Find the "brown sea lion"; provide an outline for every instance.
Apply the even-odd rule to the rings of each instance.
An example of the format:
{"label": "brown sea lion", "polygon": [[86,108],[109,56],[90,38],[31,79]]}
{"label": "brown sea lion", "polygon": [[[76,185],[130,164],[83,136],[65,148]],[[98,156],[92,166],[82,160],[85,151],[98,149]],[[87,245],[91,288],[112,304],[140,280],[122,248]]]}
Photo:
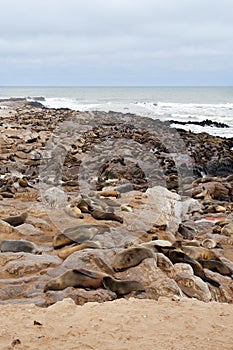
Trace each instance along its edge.
{"label": "brown sea lion", "polygon": [[83,213],[89,213],[89,207],[90,209],[88,202],[83,199],[81,199],[77,205],[77,206],[81,211]]}
{"label": "brown sea lion", "polygon": [[155,254],[152,250],[152,249],[144,247],[131,247],[133,248],[128,248],[116,254],[113,261],[113,266],[114,270],[118,271],[131,267],[136,266],[141,263],[144,259],[149,258],[154,258],[157,262],[157,258]]}
{"label": "brown sea lion", "polygon": [[97,271],[93,271],[84,269],[73,269],[67,271],[63,274],[60,276],[56,278],[54,278],[47,282],[44,288],[44,292],[48,291],[49,290],[62,290],[68,287],[91,288],[96,289],[101,287],[102,285],[102,281],[103,277],[107,275],[107,274]]}
{"label": "brown sea lion", "polygon": [[96,227],[92,225],[78,225],[80,226],[76,226],[65,229],[63,232],[54,237],[53,242],[53,246],[55,249],[60,248],[68,244],[74,243],[82,243],[85,241],[93,239],[96,234],[99,233],[99,227]]}
{"label": "brown sea lion", "polygon": [[98,195],[105,197],[113,197],[117,198],[121,195],[120,194],[118,191],[109,189],[110,190],[105,189],[107,190],[103,190],[97,193],[100,194]]}
{"label": "brown sea lion", "polygon": [[99,249],[101,248],[101,244],[97,241],[86,241],[80,244],[77,244],[73,246],[64,248],[58,252],[58,256],[63,259],[65,259],[74,252],[84,249],[88,248]]}
{"label": "brown sea lion", "polygon": [[133,291],[141,292],[145,291],[145,289],[142,284],[136,281],[120,280],[118,280],[110,276],[105,276],[102,281],[105,288],[114,292],[118,295],[116,296],[121,296],[129,293]]}
{"label": "brown sea lion", "polygon": [[210,270],[214,272],[216,272],[222,275],[228,276],[232,276],[233,272],[231,269],[226,266],[223,262],[212,259],[208,260],[201,259],[197,260],[199,261],[203,268],[209,269]]}
{"label": "brown sea lion", "polygon": [[206,276],[202,266],[199,262],[193,259],[186,254],[180,250],[173,247],[163,248],[165,247],[160,247],[161,252],[169,258],[173,264],[178,263],[186,263],[190,265],[193,269],[195,275],[203,279],[203,281],[207,282],[211,284],[216,287],[220,287],[220,283]]}
{"label": "brown sea lion", "polygon": [[187,246],[182,246],[182,251],[190,257],[195,260],[202,259],[207,259],[205,260],[211,259],[215,259],[219,260],[219,258],[216,252],[212,250],[203,247]]}
{"label": "brown sea lion", "polygon": [[212,250],[208,249],[204,247],[198,246],[188,246],[183,244],[183,241],[176,241],[172,246],[180,249],[191,258],[195,260],[202,259],[215,259],[219,260],[219,258],[216,252]]}
{"label": "brown sea lion", "polygon": [[91,209],[90,213],[94,219],[95,218],[97,220],[109,220],[116,221],[122,223],[123,223],[123,218],[119,216],[114,213],[106,212],[96,209],[92,210]]}
{"label": "brown sea lion", "polygon": [[40,252],[34,243],[31,242],[26,240],[3,240],[0,244],[0,251],[3,252],[17,252],[36,253],[34,254],[40,253]]}
{"label": "brown sea lion", "polygon": [[12,216],[5,218],[2,219],[2,220],[15,227],[20,225],[23,224],[24,224],[25,220],[26,220],[28,216],[29,215],[25,212],[20,215],[16,216]]}

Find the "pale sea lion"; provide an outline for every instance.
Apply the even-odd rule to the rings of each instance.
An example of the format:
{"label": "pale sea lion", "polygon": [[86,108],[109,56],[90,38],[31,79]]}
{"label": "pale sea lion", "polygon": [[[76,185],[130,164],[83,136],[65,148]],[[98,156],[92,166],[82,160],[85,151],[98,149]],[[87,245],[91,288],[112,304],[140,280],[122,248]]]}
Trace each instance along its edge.
{"label": "pale sea lion", "polygon": [[140,246],[151,248],[156,250],[157,245],[158,246],[162,246],[166,247],[168,246],[172,246],[171,242],[167,240],[163,240],[157,239],[158,240],[153,240],[149,242],[145,242],[140,244]]}
{"label": "pale sea lion", "polygon": [[83,219],[84,217],[84,216],[81,211],[78,207],[72,204],[70,204],[66,206],[65,209],[66,214],[67,214],[72,217],[77,218]]}
{"label": "pale sea lion", "polygon": [[181,250],[190,257],[195,260],[201,259],[218,259],[219,261],[219,258],[216,252],[213,251],[204,247],[198,246],[183,245],[183,241],[176,241],[173,245],[173,247],[178,248]]}
{"label": "pale sea lion", "polygon": [[67,271],[63,274],[60,276],[56,278],[54,278],[47,282],[44,288],[44,292],[48,291],[49,290],[62,290],[68,287],[92,288],[95,289],[100,288],[102,285],[102,281],[103,277],[107,275],[107,274],[97,271],[93,271],[84,269],[73,269]]}
{"label": "pale sea lion", "polygon": [[23,224],[24,224],[25,220],[26,220],[28,216],[29,215],[25,212],[20,215],[16,216],[12,216],[5,218],[2,219],[2,220],[15,227],[20,225]]}
{"label": "pale sea lion", "polygon": [[80,244],[77,244],[73,246],[64,248],[58,252],[58,256],[63,259],[65,259],[74,252],[88,248],[99,249],[101,248],[101,244],[97,241],[86,241]]}
{"label": "pale sea lion", "polygon": [[204,248],[210,249],[215,248],[221,248],[222,250],[222,247],[220,243],[212,239],[208,238],[204,240],[203,240],[201,244]]}
{"label": "pale sea lion", "polygon": [[39,253],[39,251],[35,244],[29,241],[25,240],[3,240],[0,244],[0,251],[3,252],[18,252],[35,253]]}
{"label": "pale sea lion", "polygon": [[136,266],[141,263],[144,259],[149,258],[153,258],[157,261],[157,258],[155,254],[150,248],[142,247],[131,247],[133,248],[128,248],[116,254],[113,261],[113,268],[117,271],[118,271],[131,267]]}
{"label": "pale sea lion", "polygon": [[211,259],[215,259],[219,260],[219,258],[216,252],[212,250],[203,247],[187,246],[182,246],[182,251],[190,257],[195,260],[202,259],[207,259],[205,260]]}
{"label": "pale sea lion", "polygon": [[118,295],[116,296],[121,296],[129,293],[133,291],[141,292],[145,291],[145,289],[142,284],[136,281],[120,280],[118,280],[110,276],[105,276],[102,281],[105,288],[114,292]]}
{"label": "pale sea lion", "polygon": [[107,212],[106,212],[96,209],[92,210],[91,209],[90,213],[94,219],[95,218],[97,220],[109,220],[116,221],[122,223],[123,223],[123,218],[113,213]]}

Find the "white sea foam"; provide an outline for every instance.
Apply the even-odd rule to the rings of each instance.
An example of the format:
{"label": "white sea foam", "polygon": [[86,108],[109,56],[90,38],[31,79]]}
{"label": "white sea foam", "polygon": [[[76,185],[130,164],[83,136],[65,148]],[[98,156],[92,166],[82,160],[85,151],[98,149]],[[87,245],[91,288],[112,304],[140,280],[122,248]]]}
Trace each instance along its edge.
{"label": "white sea foam", "polygon": [[89,103],[92,101],[79,101],[75,99],[57,98],[47,98],[44,103],[46,107],[55,108],[68,108],[81,111],[114,111],[124,113],[131,113],[155,119],[160,119],[164,121],[171,120],[180,121],[199,122],[208,119],[214,122],[220,122],[230,126],[227,128],[221,128],[213,126],[202,126],[190,124],[184,125],[176,124],[172,124],[172,126],[192,131],[197,133],[205,131],[212,135],[224,137],[233,137],[233,104],[229,103],[223,104],[205,104],[183,103],[171,103],[159,102],[155,103],[151,102],[140,102],[114,103],[110,101],[105,103]]}
{"label": "white sea foam", "polygon": [[155,119],[180,121],[185,122],[199,122],[208,119],[212,121],[227,124],[230,128],[218,128],[214,126],[201,126],[190,124],[185,125],[173,124],[178,128],[199,132],[205,131],[213,135],[229,137],[233,137],[233,87],[190,88],[180,87],[161,88],[157,87],[129,88],[114,88],[109,87],[103,88],[71,88],[67,87],[61,88],[52,87],[46,88],[41,88],[0,88],[0,94],[1,98],[12,97],[39,96],[45,96],[45,101],[37,100],[42,103],[47,107],[56,108],[68,108],[82,111],[95,110],[108,112],[109,110],[125,113],[131,113]]}

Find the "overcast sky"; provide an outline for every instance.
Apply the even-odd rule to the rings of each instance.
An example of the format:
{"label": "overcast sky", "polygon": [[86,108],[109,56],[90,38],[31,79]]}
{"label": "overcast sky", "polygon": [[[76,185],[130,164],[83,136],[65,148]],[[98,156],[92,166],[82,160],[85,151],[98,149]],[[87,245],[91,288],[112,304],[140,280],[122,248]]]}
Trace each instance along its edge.
{"label": "overcast sky", "polygon": [[0,13],[0,85],[74,85],[78,86],[127,85],[233,85],[233,0],[70,0],[1,0]]}

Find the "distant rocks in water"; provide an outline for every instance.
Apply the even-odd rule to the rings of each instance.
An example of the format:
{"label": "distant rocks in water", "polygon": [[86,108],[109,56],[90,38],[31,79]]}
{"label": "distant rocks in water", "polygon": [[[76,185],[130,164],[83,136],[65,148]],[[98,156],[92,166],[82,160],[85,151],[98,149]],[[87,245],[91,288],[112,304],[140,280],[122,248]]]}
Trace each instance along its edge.
{"label": "distant rocks in water", "polygon": [[208,126],[213,126],[219,128],[229,128],[229,126],[227,124],[219,122],[212,121],[208,119],[201,121],[185,121],[169,120],[169,123],[173,124],[186,125],[198,125],[203,127]]}

